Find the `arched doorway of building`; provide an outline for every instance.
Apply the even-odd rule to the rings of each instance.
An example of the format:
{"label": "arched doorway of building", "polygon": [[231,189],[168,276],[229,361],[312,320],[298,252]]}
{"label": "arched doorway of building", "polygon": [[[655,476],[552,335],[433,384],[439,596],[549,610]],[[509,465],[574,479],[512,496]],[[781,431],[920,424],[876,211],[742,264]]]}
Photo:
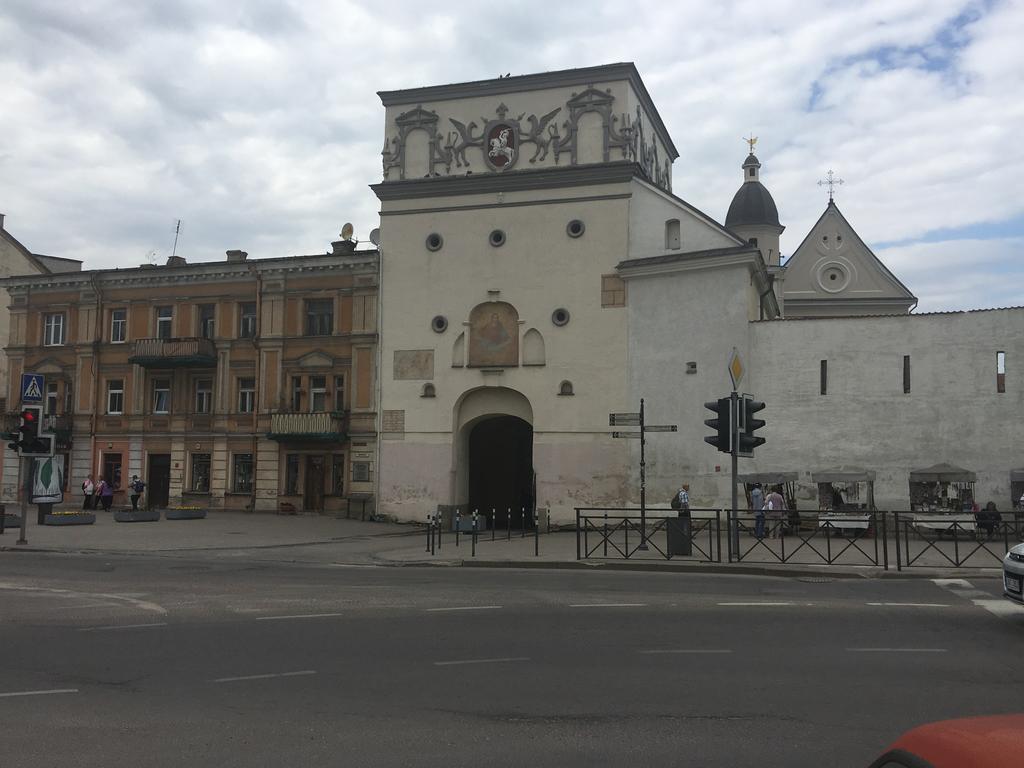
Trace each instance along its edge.
{"label": "arched doorway of building", "polygon": [[532,528],[535,489],[532,457],[533,431],[529,423],[517,416],[500,415],[481,418],[469,427],[468,444],[468,508],[484,514],[491,525]]}

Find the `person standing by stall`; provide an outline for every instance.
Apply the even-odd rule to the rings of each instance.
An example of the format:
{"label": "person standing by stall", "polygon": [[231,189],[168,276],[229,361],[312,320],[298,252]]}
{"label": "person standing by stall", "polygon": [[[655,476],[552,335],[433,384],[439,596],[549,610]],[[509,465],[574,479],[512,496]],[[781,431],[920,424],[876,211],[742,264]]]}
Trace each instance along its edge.
{"label": "person standing by stall", "polygon": [[752,508],[755,519],[755,534],[756,538],[760,539],[764,537],[765,521],[765,505],[764,494],[759,483],[755,483],[750,495]]}
{"label": "person standing by stall", "polygon": [[768,495],[766,501],[769,530],[769,537],[774,538],[782,536],[782,522],[785,516],[786,505],[782,495],[776,486]]}

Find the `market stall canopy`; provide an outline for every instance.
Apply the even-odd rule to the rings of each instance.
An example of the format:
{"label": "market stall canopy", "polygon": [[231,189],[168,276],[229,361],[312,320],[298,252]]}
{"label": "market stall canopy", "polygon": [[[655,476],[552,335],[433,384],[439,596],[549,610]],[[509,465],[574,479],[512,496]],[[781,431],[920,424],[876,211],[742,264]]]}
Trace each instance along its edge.
{"label": "market stall canopy", "polygon": [[976,482],[976,473],[947,463],[941,463],[924,469],[910,471],[909,476],[909,482],[944,482],[949,483]]}
{"label": "market stall canopy", "polygon": [[857,482],[873,482],[875,478],[875,472],[860,467],[843,465],[843,466],[812,473],[812,481],[816,483],[829,483],[838,482],[842,483]]}
{"label": "market stall canopy", "polygon": [[1010,476],[1011,482],[1024,482],[1024,469],[1019,469],[1015,470],[1011,470]]}
{"label": "market stall canopy", "polygon": [[798,472],[762,472],[760,473],[743,474],[737,476],[739,482],[745,484],[752,484],[756,483],[767,484],[778,484],[790,482],[796,482],[798,478]]}

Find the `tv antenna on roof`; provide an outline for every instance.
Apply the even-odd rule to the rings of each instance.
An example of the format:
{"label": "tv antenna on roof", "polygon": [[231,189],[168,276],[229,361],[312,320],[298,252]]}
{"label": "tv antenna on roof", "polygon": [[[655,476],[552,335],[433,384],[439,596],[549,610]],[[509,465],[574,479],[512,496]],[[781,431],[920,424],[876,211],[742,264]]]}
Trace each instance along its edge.
{"label": "tv antenna on roof", "polygon": [[177,219],[176,225],[175,234],[174,244],[172,250],[172,257],[176,255],[176,248],[180,232],[181,224],[182,223],[180,219]]}

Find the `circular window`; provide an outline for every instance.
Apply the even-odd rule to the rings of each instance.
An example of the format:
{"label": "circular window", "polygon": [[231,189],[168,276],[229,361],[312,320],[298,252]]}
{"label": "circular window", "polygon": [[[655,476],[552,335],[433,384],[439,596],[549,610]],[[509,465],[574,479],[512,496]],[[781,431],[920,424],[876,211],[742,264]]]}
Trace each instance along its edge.
{"label": "circular window", "polygon": [[497,229],[490,233],[489,238],[490,244],[494,247],[499,247],[506,243],[506,236],[503,230]]}
{"label": "circular window", "polygon": [[849,285],[851,281],[851,272],[849,268],[846,264],[835,261],[830,261],[821,265],[817,271],[817,281],[820,287],[825,291],[831,293],[838,293],[846,289]]}
{"label": "circular window", "polygon": [[437,233],[432,233],[426,237],[426,247],[431,251],[437,251],[441,249],[443,245],[443,239],[441,235]]}
{"label": "circular window", "polygon": [[431,327],[434,332],[438,333],[442,333],[447,329],[448,325],[447,318],[441,315],[437,315],[431,321]]}
{"label": "circular window", "polygon": [[552,314],[552,322],[557,326],[563,326],[567,325],[570,319],[570,314],[568,310],[563,308],[557,308]]}
{"label": "circular window", "polygon": [[568,222],[566,230],[568,235],[573,238],[577,238],[583,235],[585,228],[584,224],[580,219],[575,219]]}

